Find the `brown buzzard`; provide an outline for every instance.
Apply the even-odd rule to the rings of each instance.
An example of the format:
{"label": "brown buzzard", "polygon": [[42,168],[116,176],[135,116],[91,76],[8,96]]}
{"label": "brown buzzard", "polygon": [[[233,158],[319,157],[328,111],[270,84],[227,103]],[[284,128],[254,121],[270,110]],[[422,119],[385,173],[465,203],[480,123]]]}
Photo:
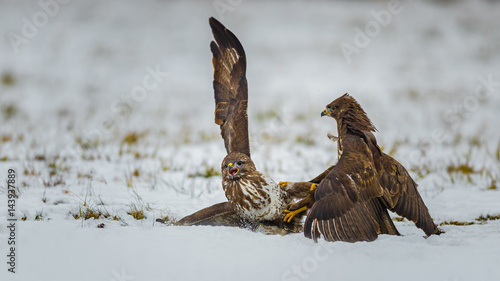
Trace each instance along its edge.
{"label": "brown buzzard", "polygon": [[417,185],[402,165],[394,159],[381,151],[372,132],[377,131],[365,112],[354,98],[345,94],[326,106],[321,115],[333,117],[337,123],[338,137],[328,136],[338,142],[338,154],[339,158],[337,164],[326,171],[328,175],[322,180],[315,190],[314,199],[307,202],[299,202],[295,208],[312,205],[305,222],[304,229],[306,237],[316,240],[322,235],[328,241],[346,241],[350,242],[375,240],[379,234],[400,235],[386,210],[390,210],[412,221],[428,235],[442,233],[434,223],[417,189]]}
{"label": "brown buzzard", "polygon": [[246,77],[246,57],[243,47],[235,35],[214,18],[210,18],[209,22],[215,39],[210,45],[213,56],[214,74],[214,80],[213,84],[216,107],[215,114],[215,123],[220,125],[222,135],[228,155],[224,159],[221,166],[222,172],[222,185],[229,203],[233,206],[237,214],[248,221],[269,221],[283,218],[287,206],[295,199],[305,197],[309,192],[311,184],[294,185],[293,188],[286,188],[284,183],[277,184],[271,179],[266,177],[257,170],[250,156],[247,113],[248,95],[248,89]]}
{"label": "brown buzzard", "polygon": [[[179,224],[186,225],[200,223],[222,215],[226,218],[232,216],[231,209],[240,218],[249,223],[267,221],[283,220],[287,206],[295,199],[301,199],[312,193],[310,189],[311,183],[300,183],[288,186],[283,183],[278,184],[258,171],[251,158],[249,145],[247,112],[248,98],[248,89],[246,77],[246,58],[244,49],[235,35],[214,18],[210,18],[209,22],[215,39],[210,45],[213,56],[214,76],[213,84],[215,101],[215,123],[220,125],[221,133],[227,153],[221,165],[222,175],[222,184],[228,202],[218,204],[200,211],[181,220]],[[303,210],[298,210],[289,214],[286,221],[290,222],[295,215]],[[299,215],[295,221],[300,221]]]}

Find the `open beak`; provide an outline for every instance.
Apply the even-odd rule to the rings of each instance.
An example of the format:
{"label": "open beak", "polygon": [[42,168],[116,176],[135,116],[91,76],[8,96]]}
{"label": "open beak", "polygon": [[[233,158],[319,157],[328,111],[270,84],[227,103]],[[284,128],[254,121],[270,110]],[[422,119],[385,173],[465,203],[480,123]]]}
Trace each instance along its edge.
{"label": "open beak", "polygon": [[326,116],[327,116],[331,115],[332,111],[328,108],[326,108],[322,111],[321,116],[321,117]]}
{"label": "open beak", "polygon": [[227,172],[230,177],[231,175],[231,178],[235,178],[234,177],[239,171],[239,169],[235,167],[233,167],[233,163],[229,163],[227,167]]}

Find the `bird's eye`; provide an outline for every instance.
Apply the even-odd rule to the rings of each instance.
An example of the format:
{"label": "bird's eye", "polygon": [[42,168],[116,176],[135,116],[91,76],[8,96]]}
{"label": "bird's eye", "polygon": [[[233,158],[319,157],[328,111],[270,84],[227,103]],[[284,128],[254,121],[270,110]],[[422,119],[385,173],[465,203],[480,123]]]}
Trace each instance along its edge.
{"label": "bird's eye", "polygon": [[329,108],[333,111],[337,109],[337,106],[332,106]]}
{"label": "bird's eye", "polygon": [[238,161],[237,164],[239,166],[240,166],[244,163],[242,161]]}

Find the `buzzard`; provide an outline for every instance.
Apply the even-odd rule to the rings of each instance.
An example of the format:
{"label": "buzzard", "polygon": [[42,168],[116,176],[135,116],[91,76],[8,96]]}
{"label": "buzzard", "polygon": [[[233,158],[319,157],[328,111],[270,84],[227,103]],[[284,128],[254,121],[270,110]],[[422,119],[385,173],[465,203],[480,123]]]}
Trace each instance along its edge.
{"label": "buzzard", "polygon": [[402,165],[392,157],[382,152],[373,133],[376,129],[365,112],[354,98],[345,94],[326,106],[321,115],[333,117],[337,123],[338,137],[328,136],[338,143],[338,163],[326,171],[328,175],[322,180],[315,190],[314,199],[297,203],[293,209],[303,206],[311,207],[304,225],[304,235],[316,241],[322,234],[326,241],[345,241],[350,242],[375,240],[379,234],[400,235],[389,216],[388,209],[412,221],[428,235],[443,233],[434,223],[417,189],[417,185]]}
{"label": "buzzard", "polygon": [[296,198],[304,197],[310,189],[311,184],[295,185],[291,188],[286,188],[284,183],[277,184],[271,179],[265,176],[257,170],[251,158],[249,145],[247,112],[248,98],[248,89],[246,75],[246,57],[245,52],[240,42],[235,35],[214,18],[210,18],[209,22],[215,39],[210,45],[213,56],[214,76],[213,86],[216,106],[215,113],[215,123],[220,125],[221,135],[224,140],[227,155],[222,162],[221,168],[222,172],[222,184],[226,197],[238,215],[242,218],[249,221],[270,221],[283,218],[287,206]]}
{"label": "buzzard", "polygon": [[[295,215],[305,210],[304,208],[293,212],[286,210],[288,205],[299,199],[307,197],[312,198],[311,183],[299,183],[291,185],[281,182],[277,184],[271,179],[258,171],[251,158],[248,131],[248,119],[247,115],[248,97],[248,89],[246,75],[246,56],[242,45],[235,35],[214,18],[210,18],[209,22],[215,41],[211,41],[210,48],[213,55],[214,79],[213,83],[215,103],[215,123],[220,126],[221,133],[227,153],[221,164],[222,178],[222,187],[229,202],[223,202],[202,210],[181,220],[179,224],[184,225],[199,224],[208,220],[210,224],[220,222],[220,216],[224,217],[223,221],[227,221],[227,218],[234,218],[234,214],[245,222],[252,223],[267,221],[282,221],[290,222]],[[319,183],[321,175],[314,180]],[[299,215],[295,221],[300,221]]]}

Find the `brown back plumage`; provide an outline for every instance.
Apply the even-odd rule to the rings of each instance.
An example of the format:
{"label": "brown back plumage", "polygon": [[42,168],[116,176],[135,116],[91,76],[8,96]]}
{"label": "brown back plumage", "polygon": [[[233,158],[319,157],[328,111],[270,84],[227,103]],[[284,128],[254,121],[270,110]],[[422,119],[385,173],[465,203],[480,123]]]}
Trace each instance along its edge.
{"label": "brown back plumage", "polygon": [[338,141],[342,147],[340,159],[335,166],[328,169],[328,175],[322,180],[315,192],[315,201],[307,217],[304,228],[305,236],[317,240],[322,234],[327,241],[370,241],[376,239],[379,234],[399,234],[388,214],[387,208],[412,221],[428,235],[441,233],[430,216],[428,210],[418,192],[416,184],[402,165],[394,159],[381,151],[372,132],[376,130],[365,112],[353,97],[345,94],[328,105],[323,114],[336,118],[339,136]]}
{"label": "brown back plumage", "polygon": [[221,126],[221,135],[224,140],[225,146],[227,153],[237,152],[245,154],[250,157],[250,152],[248,132],[248,120],[247,116],[248,94],[246,75],[246,58],[244,50],[241,44],[234,34],[223,26],[220,22],[211,17],[209,21],[215,40],[211,42],[210,47],[213,55],[214,77],[213,85],[216,106],[215,111],[215,123]]}

